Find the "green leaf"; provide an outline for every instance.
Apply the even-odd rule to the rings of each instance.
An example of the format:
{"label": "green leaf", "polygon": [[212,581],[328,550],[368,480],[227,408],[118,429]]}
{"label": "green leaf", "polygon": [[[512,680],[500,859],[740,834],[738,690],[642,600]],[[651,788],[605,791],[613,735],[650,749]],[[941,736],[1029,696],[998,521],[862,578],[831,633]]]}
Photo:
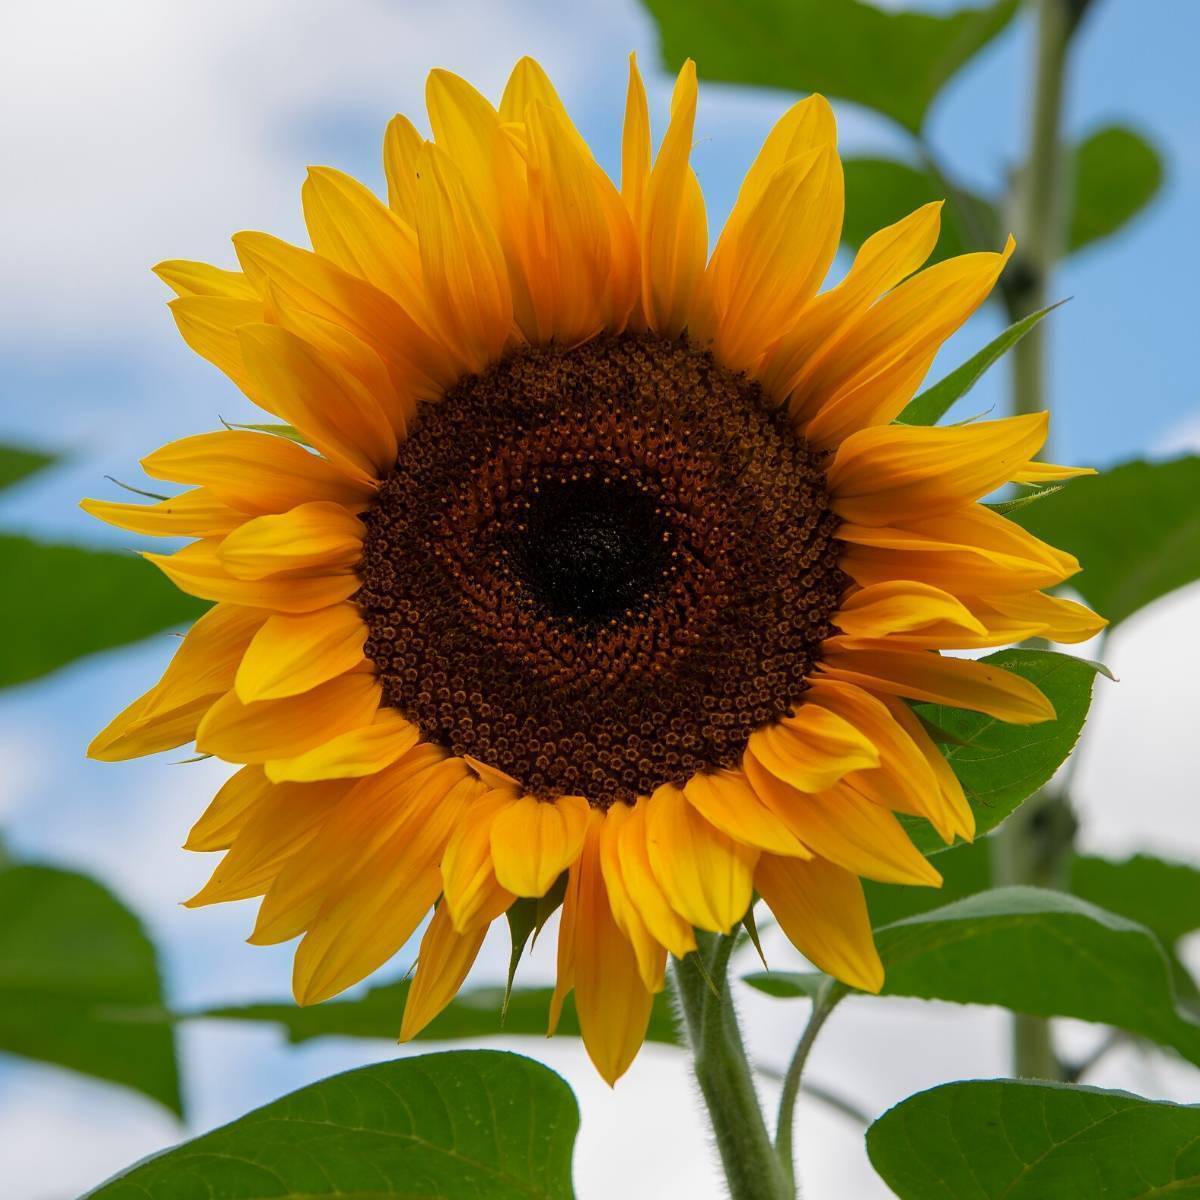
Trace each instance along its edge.
{"label": "green leaf", "polygon": [[1012,518],[1040,538],[1077,556],[1084,568],[1069,585],[1114,626],[1153,601],[1200,578],[1200,457],[1190,456],[1163,463],[1129,462],[1096,476],[1077,479],[1063,492],[1049,501],[1022,510]]}
{"label": "green leaf", "polygon": [[903,424],[928,426],[936,424],[956,402],[968,393],[988,369],[1047,315],[1064,302],[1060,302],[1033,313],[1009,326],[1005,331],[951,373],[910,401],[897,419]]}
{"label": "green leaf", "polygon": [[[405,980],[373,987],[358,999],[336,1001],[302,1008],[288,1001],[219,1008],[183,1015],[189,1017],[272,1022],[284,1026],[289,1040],[295,1043],[330,1035],[396,1039],[410,983]],[[417,1037],[423,1040],[450,1040],[519,1035],[546,1037],[551,987],[513,988],[502,1020],[505,991],[504,987],[477,987],[464,990]],[[681,1045],[676,1023],[665,995],[656,996],[646,1040],[668,1044]],[[557,1032],[561,1036],[580,1036],[572,995],[567,997]]]}
{"label": "green leaf", "polygon": [[1153,1197],[1200,1197],[1200,1108],[1148,1100],[1128,1093],[1029,1080],[980,1080],[945,1084],[906,1099],[882,1115],[867,1131],[867,1148],[873,1167],[901,1200],[1149,1200]]}
{"label": "green leaf", "polygon": [[56,461],[55,457],[41,452],[22,447],[0,444],[0,490],[12,486],[27,477],[51,465]]}
{"label": "green leaf", "polygon": [[876,158],[847,158],[844,162],[846,200],[842,242],[855,251],[870,236],[933,201],[948,201],[943,210],[939,240],[929,260],[930,264],[964,253],[974,248],[959,204],[970,205],[975,222],[984,229],[992,241],[997,241],[998,219],[993,207],[981,197],[957,188],[952,197],[947,186],[927,171],[892,159]]}
{"label": "green leaf", "polygon": [[960,844],[938,856],[936,866],[943,878],[942,886],[938,889],[906,885],[886,884],[868,880],[862,880],[874,929],[920,913],[928,912],[952,902],[987,890],[992,884],[991,845],[985,836],[969,844]]}
{"label": "green leaf", "polygon": [[1070,888],[1072,893],[1101,907],[1119,913],[1148,927],[1169,947],[1185,935],[1200,928],[1200,870],[1189,864],[1170,862],[1146,854],[1139,854],[1122,861],[1111,861],[1097,856],[1076,856],[1071,865]]}
{"label": "green leaf", "polygon": [[709,0],[700,5],[684,0],[646,0],[646,6],[657,21],[665,63],[677,70],[688,56],[696,59],[702,79],[802,92],[817,92],[863,104],[889,116],[914,133],[920,130],[929,107],[944,84],[1007,25],[1016,11],[1016,0],[1000,0],[982,7],[966,7],[944,14],[889,11],[859,0]]}
{"label": "green leaf", "polygon": [[[961,782],[976,819],[978,836],[993,830],[1025,800],[1047,783],[1075,746],[1088,711],[1097,665],[1068,655],[1028,649],[1010,649],[988,655],[980,661],[1019,675],[1038,686],[1056,708],[1056,720],[1033,725],[1011,725],[981,714],[930,704],[915,705],[918,715],[947,732],[956,742],[943,746],[944,755]],[[947,849],[929,825],[914,818],[905,818],[906,827],[916,844],[927,854]]]}
{"label": "green leaf", "polygon": [[1068,250],[1073,251],[1114,234],[1155,198],[1163,179],[1162,163],[1156,149],[1136,132],[1125,127],[1113,126],[1098,130],[1077,146],[1072,157],[1073,175],[1073,204],[1068,237]]}
{"label": "green leaf", "polygon": [[355,1070],[320,1081],[254,1111],[221,1128],[136,1165],[90,1194],[92,1200],[296,1200],[383,1200],[388,1197],[439,1200],[571,1200],[571,1158],[579,1121],[577,1103],[565,1082],[548,1068],[518,1055],[488,1051],[458,1051],[392,1061]]}
{"label": "green leaf", "polygon": [[40,677],[84,655],[132,642],[196,618],[207,606],[179,591],[150,564],[139,560],[135,555],[40,543],[23,537],[0,535],[0,565],[5,579],[13,583],[0,591],[0,626],[9,631],[0,672],[0,688]]}
{"label": "green leaf", "polygon": [[[875,936],[886,973],[882,994],[1004,1007],[1016,1012],[1045,1017],[1068,1017],[1109,1025],[1173,1048],[1192,1063],[1200,1064],[1200,1021],[1178,1003],[1171,964],[1160,942],[1145,927],[1068,895],[1028,887],[1011,887],[987,891],[879,928]],[[783,974],[748,976],[750,984],[775,996],[806,994]]]}
{"label": "green leaf", "polygon": [[173,1032],[165,1014],[155,950],[136,917],[100,884],[80,874],[40,865],[9,865],[0,869],[0,1038],[1,1050],[65,1067],[138,1090],[179,1114],[181,1110]]}

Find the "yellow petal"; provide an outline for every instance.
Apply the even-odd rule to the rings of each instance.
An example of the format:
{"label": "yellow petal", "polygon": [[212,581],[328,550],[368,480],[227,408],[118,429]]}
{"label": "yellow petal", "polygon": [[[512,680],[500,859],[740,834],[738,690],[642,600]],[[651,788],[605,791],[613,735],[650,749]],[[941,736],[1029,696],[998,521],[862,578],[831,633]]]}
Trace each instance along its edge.
{"label": "yellow petal", "polygon": [[274,880],[284,864],[317,836],[332,810],[349,786],[339,781],[314,785],[286,784],[269,788],[262,794],[236,838],[205,886],[184,904],[189,908],[239,900],[263,894]]}
{"label": "yellow petal", "polygon": [[304,614],[271,616],[253,637],[237,671],[236,686],[238,698],[244,703],[299,694],[355,668],[364,661],[363,647],[368,631],[358,607],[346,603]]}
{"label": "yellow petal", "polygon": [[515,65],[506,84],[498,110],[501,121],[521,123],[526,121],[529,109],[535,104],[545,105],[553,109],[567,124],[571,124],[567,111],[558,93],[546,72],[536,60],[524,55]]}
{"label": "yellow petal", "polygon": [[1026,464],[1011,477],[1011,482],[1030,485],[1037,485],[1085,476],[1096,475],[1098,471],[1089,467],[1074,467],[1031,461]]}
{"label": "yellow petal", "polygon": [[848,985],[876,994],[882,989],[884,970],[874,944],[869,917],[860,882],[854,875],[820,859],[809,861],[763,855],[755,877],[756,887],[793,944],[815,965]]}
{"label": "yellow petal", "polygon": [[466,775],[460,764],[435,745],[421,742],[392,767],[355,783],[332,813],[320,839],[288,863],[264,897],[250,942],[257,945],[276,944],[298,936],[314,922],[323,905],[340,895],[361,868],[399,830],[424,814],[428,804],[448,793]]}
{"label": "yellow petal", "polygon": [[669,784],[656,789],[646,809],[646,835],[648,855],[655,877],[674,909],[693,925],[715,932],[727,933],[742,918],[750,905],[753,867],[759,852],[736,841],[713,826],[687,801],[683,791]]}
{"label": "yellow petal", "polygon": [[179,296],[207,296],[259,301],[258,294],[241,272],[222,269],[206,263],[186,260],[170,260],[158,263],[153,269],[154,273]]}
{"label": "yellow petal", "polygon": [[574,923],[574,987],[581,1034],[590,1059],[610,1087],[627,1070],[644,1039],[652,1007],[652,994],[643,983],[634,951],[614,919],[606,891],[599,850],[601,820],[593,820],[579,860],[577,906]]}
{"label": "yellow petal", "polygon": [[204,712],[229,688],[242,655],[264,618],[261,612],[220,603],[199,618],[181,642],[170,664],[155,687],[120,713],[89,745],[88,755],[103,761],[118,761],[179,746],[192,740]]}
{"label": "yellow petal", "polygon": [[467,180],[445,151],[430,143],[423,147],[418,158],[417,227],[427,302],[440,333],[469,371],[476,372],[499,357],[512,332],[513,308],[508,272],[498,237],[467,185]]}
{"label": "yellow petal", "polygon": [[194,351],[227,375],[238,388],[250,396],[253,385],[244,365],[237,330],[245,324],[264,321],[266,314],[261,300],[236,297],[201,295],[186,295],[171,301],[169,307],[183,340]]}
{"label": "yellow petal", "polygon": [[274,782],[310,782],[322,780],[356,778],[377,773],[393,764],[418,743],[420,730],[395,710],[387,707],[378,710],[370,724],[339,734],[328,741],[295,757],[269,760],[266,765],[267,776]]}
{"label": "yellow petal", "polygon": [[684,794],[708,822],[737,841],[779,854],[809,857],[809,852],[769,808],[763,804],[740,771],[722,770],[696,775],[684,786]]}
{"label": "yellow petal", "polygon": [[513,897],[511,892],[500,888],[492,865],[491,830],[496,817],[514,804],[518,798],[508,790],[493,789],[484,792],[472,805],[450,839],[441,863],[445,907],[456,930],[463,933],[480,926],[485,927],[496,914],[494,910],[498,889],[509,901],[502,904],[505,909]]}
{"label": "yellow petal", "polygon": [[644,188],[639,233],[641,252],[641,296],[648,327],[669,337],[677,336],[688,322],[703,276],[708,250],[708,234],[703,195],[689,162],[693,136],[698,94],[695,63],[689,59],[682,66],[673,92],[669,125]]}
{"label": "yellow petal", "polygon": [[234,762],[257,763],[300,755],[346,732],[370,724],[380,703],[381,688],[370,675],[353,673],[336,678],[302,695],[244,705],[231,690],[218,700],[208,712],[197,733],[197,749]]}
{"label": "yellow petal", "polygon": [[800,309],[815,295],[835,256],[840,234],[844,199],[841,163],[832,144],[826,144],[793,157],[775,171],[747,212],[734,211],[705,274],[705,292],[694,327],[697,338],[711,340],[718,359],[736,370],[751,370],[766,350],[791,328]]}
{"label": "yellow petal", "polygon": [[234,235],[234,246],[248,278],[272,301],[274,315],[285,328],[292,312],[307,313],[344,328],[367,344],[384,361],[398,388],[424,398],[436,398],[456,377],[457,371],[451,356],[424,332],[413,316],[391,296],[326,259],[265,234],[245,232]]}
{"label": "yellow petal", "polygon": [[540,897],[546,893],[557,878],[578,856],[583,840],[589,809],[586,799],[576,796],[560,797],[553,801],[542,801],[530,796],[525,796],[496,815],[491,828],[491,849],[496,876],[502,886],[518,896]]}
{"label": "yellow petal", "polygon": [[748,739],[747,750],[771,773],[802,791],[818,792],[827,789],[849,771],[877,766],[879,761],[878,751],[864,733],[851,723],[820,706],[801,703],[794,715],[755,730]]}
{"label": "yellow petal", "polygon": [[1041,636],[1055,642],[1072,644],[1088,640],[1108,625],[1108,621],[1081,604],[1066,598],[1035,592],[992,597],[980,602],[980,611],[986,614],[993,610],[1008,622],[1019,622],[1031,631],[1023,636]]}
{"label": "yellow petal", "polygon": [[1035,686],[1023,678],[980,661],[943,657],[931,652],[896,650],[881,646],[847,651],[832,649],[825,654],[823,667],[831,676],[874,691],[981,712],[1010,723],[1028,724],[1055,719],[1054,707]]}
{"label": "yellow petal", "polygon": [[834,621],[847,634],[854,637],[878,638],[897,633],[908,633],[937,625],[950,625],[972,633],[984,634],[984,625],[963,603],[950,593],[923,583],[902,579],[872,584],[855,592],[844,601]]}
{"label": "yellow petal", "polygon": [[835,287],[815,297],[801,310],[792,329],[769,351],[756,374],[768,393],[780,399],[789,398],[790,413],[797,421],[806,420],[816,410],[801,383],[837,342],[842,331],[879,297],[925,263],[936,244],[940,230],[941,201],[929,204],[868,238],[860,248],[846,277]]}
{"label": "yellow petal", "polygon": [[832,108],[823,96],[814,94],[793,104],[772,128],[742,182],[731,219],[743,220],[759,201],[780,168],[799,156],[820,148],[836,148],[836,121]]}
{"label": "yellow petal", "polygon": [[680,958],[696,948],[693,926],[672,907],[656,877],[650,861],[646,830],[647,801],[641,799],[633,806],[623,806],[624,815],[614,819],[615,806],[609,813],[608,820],[615,821],[619,834],[618,855],[628,905],[634,907],[652,938]]}
{"label": "yellow petal", "polygon": [[818,412],[805,429],[805,437],[822,447],[833,447],[856,430],[890,422],[912,397],[923,376],[914,377],[910,365],[915,361],[927,366],[943,343],[987,298],[1013,250],[1012,239],[1002,254],[980,253],[964,255],[941,262],[899,285],[865,313],[800,381],[794,405],[804,406],[814,395],[823,398]]}
{"label": "yellow petal", "polygon": [[622,862],[621,833],[633,810],[628,806],[619,802],[609,809],[600,828],[599,855],[605,889],[616,925],[633,949],[642,983],[648,991],[658,993],[664,986],[666,954],[664,946],[655,939],[641,914],[640,908],[630,893],[625,882]]}
{"label": "yellow petal", "polygon": [[443,794],[429,796],[370,859],[365,862],[339,893],[324,904],[296,951],[292,988],[299,1005],[315,1004],[337,994],[385,964],[407,941],[439,895],[441,879],[437,864],[454,825],[461,816],[479,782],[465,778]]}
{"label": "yellow petal", "polygon": [[246,514],[227,505],[206,489],[197,488],[151,505],[85,499],[80,502],[80,507],[94,517],[116,527],[151,536],[180,537],[207,537],[229,533],[246,519]]}
{"label": "yellow petal", "polygon": [[348,272],[353,273],[394,298],[420,322],[422,303],[422,284],[417,242],[412,227],[399,219],[364,186],[346,174],[327,167],[311,167],[301,193],[306,224],[315,251]]}
{"label": "yellow petal", "polygon": [[629,75],[622,141],[621,193],[630,213],[634,228],[640,230],[641,226],[643,199],[651,168],[651,135],[646,92],[636,61],[636,55],[631,53],[629,59]]}
{"label": "yellow petal", "polygon": [[384,166],[387,183],[389,206],[394,213],[410,226],[415,224],[416,202],[416,160],[423,140],[410,120],[402,114],[396,114],[388,124],[384,142]]}
{"label": "yellow petal", "polygon": [[223,785],[200,818],[191,828],[183,848],[191,851],[208,852],[229,849],[257,806],[273,790],[260,765],[243,766]]}
{"label": "yellow petal", "polygon": [[354,377],[295,334],[272,324],[242,326],[238,334],[246,367],[254,383],[253,400],[306,434],[318,450],[346,471],[369,479],[383,477],[394,465],[397,449],[394,427],[376,398]]}
{"label": "yellow petal", "polygon": [[935,515],[981,498],[1007,481],[1018,466],[1028,461],[1046,439],[1047,414],[1040,413],[941,429],[888,424],[860,430],[846,439],[838,449],[827,476],[835,511],[847,521],[868,525],[883,525]]}
{"label": "yellow petal", "polygon": [[182,590],[199,598],[258,608],[273,609],[284,612],[305,612],[339,603],[359,589],[360,581],[353,572],[304,575],[292,574],[259,580],[240,580],[231,576],[218,559],[219,539],[208,539],[191,544],[173,555],[143,553],[143,557],[157,566]]}
{"label": "yellow petal", "polygon": [[142,469],[153,478],[200,485],[222,502],[240,511],[255,515],[285,511],[305,502],[322,500],[343,504],[357,512],[367,507],[375,485],[350,476],[292,440],[254,431],[229,430],[186,437],[164,446],[142,460]]}
{"label": "yellow petal", "polygon": [[286,513],[267,515],[251,519],[223,539],[217,551],[218,562],[236,579],[258,580],[285,572],[317,569],[330,573],[339,573],[352,569],[362,556],[363,523],[344,507],[327,501],[316,501],[300,505]]}
{"label": "yellow petal", "polygon": [[465,934],[455,930],[449,919],[444,903],[436,909],[422,940],[418,953],[416,969],[406,1000],[400,1032],[400,1042],[406,1042],[415,1037],[453,1000],[473,965],[487,931],[486,924]]}
{"label": "yellow petal", "polygon": [[938,886],[942,878],[915,847],[890,811],[871,802],[844,782],[824,792],[810,793],[796,791],[769,773],[748,752],[743,765],[752,786],[789,826],[798,838],[817,855],[853,872],[882,882]]}

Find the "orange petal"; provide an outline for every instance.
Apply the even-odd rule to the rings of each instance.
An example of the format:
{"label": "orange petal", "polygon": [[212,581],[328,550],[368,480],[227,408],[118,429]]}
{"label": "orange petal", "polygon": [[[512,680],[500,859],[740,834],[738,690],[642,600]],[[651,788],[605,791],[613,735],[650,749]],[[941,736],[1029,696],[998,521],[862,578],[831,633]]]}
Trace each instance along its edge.
{"label": "orange petal", "polygon": [[376,713],[371,723],[337,735],[322,744],[293,757],[273,759],[266,763],[266,775],[275,782],[310,782],[322,780],[356,778],[377,773],[390,766],[416,745],[420,737],[420,730],[394,709],[382,707]]}
{"label": "orange petal", "polygon": [[682,790],[665,784],[651,796],[646,811],[646,838],[649,858],[656,880],[676,911],[693,925],[716,932],[728,933],[747,911],[751,898],[753,867],[759,852],[732,839],[709,823],[687,800]]}
{"label": "orange petal", "polygon": [[909,580],[900,579],[873,584],[858,590],[844,601],[834,621],[848,636],[878,638],[897,633],[909,633],[937,625],[955,627],[974,634],[986,633],[982,623],[958,598],[939,588]]}
{"label": "orange petal", "polygon": [[363,523],[343,506],[324,501],[314,501],[299,506],[285,513],[252,518],[223,539],[217,551],[217,559],[231,576],[244,580],[259,580],[285,572],[320,570],[333,575],[354,568],[362,555]]}
{"label": "orange petal", "polygon": [[863,732],[846,720],[824,708],[801,703],[793,715],[753,731],[746,748],[771,773],[802,791],[818,792],[826,789],[850,771],[877,766],[879,761],[878,751]]}
{"label": "orange petal", "polygon": [[399,1039],[404,1043],[418,1035],[454,998],[474,963],[487,931],[486,924],[465,934],[453,928],[444,904],[437,908],[422,939],[418,953],[416,969],[406,1000]]}
{"label": "orange petal", "polygon": [[481,925],[485,927],[497,915],[494,908],[498,891],[508,898],[502,908],[506,908],[513,897],[511,892],[500,888],[492,863],[491,832],[496,817],[517,802],[517,797],[507,790],[493,789],[481,793],[451,837],[441,863],[445,907],[456,930],[462,934]]}
{"label": "orange petal", "polygon": [[764,805],[740,771],[722,770],[695,775],[684,787],[684,795],[708,822],[737,841],[779,854],[809,857],[809,852],[769,808]]}
{"label": "orange petal", "polygon": [[259,300],[258,294],[241,272],[222,269],[206,263],[186,260],[170,260],[158,263],[153,269],[154,273],[179,296],[207,296],[249,300]]}
{"label": "orange petal", "polygon": [[116,527],[151,536],[196,538],[223,535],[233,530],[246,519],[246,514],[227,505],[206,489],[197,488],[151,505],[85,499],[80,502],[80,507],[94,517]]}
{"label": "orange petal", "polygon": [[251,765],[241,768],[223,785],[200,818],[191,828],[183,848],[191,851],[208,852],[228,849],[256,807],[272,790],[273,786],[267,779],[261,766]]}
{"label": "orange petal", "polygon": [[410,120],[401,114],[396,114],[388,124],[384,142],[384,164],[387,183],[389,206],[394,213],[410,226],[415,224],[416,200],[416,160],[423,140]]}
{"label": "orange petal", "polygon": [[367,635],[367,628],[357,607],[349,602],[303,614],[271,616],[255,634],[237,671],[236,688],[238,698],[244,703],[298,694],[347,672],[364,662],[363,646]]}
{"label": "orange petal", "polygon": [[576,796],[564,796],[552,801],[543,801],[525,795],[496,815],[491,828],[491,849],[496,876],[502,886],[518,896],[540,897],[546,893],[557,878],[578,856],[583,840],[589,809],[586,799]]}
{"label": "orange petal", "polygon": [[884,970],[874,944],[869,917],[860,882],[854,875],[818,858],[811,861],[763,855],[756,872],[755,885],[790,940],[816,966],[849,985],[876,994],[882,989]]}

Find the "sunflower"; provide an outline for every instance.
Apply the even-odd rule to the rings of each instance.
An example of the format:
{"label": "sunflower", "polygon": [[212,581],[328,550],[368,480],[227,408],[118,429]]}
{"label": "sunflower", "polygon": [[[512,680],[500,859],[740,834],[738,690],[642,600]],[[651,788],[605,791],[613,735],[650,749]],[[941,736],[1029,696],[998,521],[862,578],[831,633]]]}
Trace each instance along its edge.
{"label": "sunflower", "polygon": [[1087,639],[1104,623],[1081,605],[1045,593],[1079,566],[977,501],[1007,482],[1046,482],[1075,472],[1034,460],[1046,436],[1045,414],[931,429],[895,423],[943,342],[986,298],[1011,252],[966,254],[920,271],[938,239],[940,205],[930,204],[866,240],[842,282],[820,293],[840,240],[844,186],[831,107],[818,95],[793,105],[766,138],[711,255],[702,192],[689,163],[698,94],[694,65],[681,70],[658,154],[653,155],[644,87],[631,58],[619,189],[596,163],[541,67],[522,59],[496,108],[461,78],[436,70],[428,79],[429,142],[401,115],[385,133],[386,204],[341,172],[313,168],[301,192],[312,251],[255,232],[235,235],[238,272],[180,260],[159,265],[183,339],[283,425],[186,436],[142,460],[146,473],[191,489],[151,506],[85,500],[94,516],[138,533],[195,539],[175,553],[145,555],[184,591],[215,603],[187,634],[162,679],[95,738],[89,753],[113,761],[184,745],[239,766],[190,833],[188,849],[227,852],[192,906],[262,896],[252,943],[297,939],[293,992],[301,1005],[332,997],[388,962],[426,920],[400,1036],[416,1035],[457,993],[491,923],[521,898],[562,897],[551,1027],[572,988],[586,1049],[605,1080],[619,1078],[638,1051],[669,955],[687,956],[699,930],[730,932],[759,896],[803,955],[850,986],[877,992],[883,981],[859,878],[936,887],[940,879],[895,814],[925,818],[946,842],[973,836],[973,814],[954,775],[907,701],[935,701],[1023,724],[1052,719],[1052,706],[1030,682],[969,658],[941,655],[1037,637]]}

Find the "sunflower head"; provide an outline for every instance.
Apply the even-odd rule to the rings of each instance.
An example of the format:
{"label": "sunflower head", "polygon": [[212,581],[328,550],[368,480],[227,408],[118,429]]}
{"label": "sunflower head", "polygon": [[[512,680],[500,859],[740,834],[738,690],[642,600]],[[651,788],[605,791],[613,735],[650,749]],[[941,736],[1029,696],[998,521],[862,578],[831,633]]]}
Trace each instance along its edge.
{"label": "sunflower head", "polygon": [[431,141],[398,116],[385,135],[386,203],[336,170],[312,169],[302,193],[311,251],[253,232],[234,237],[240,271],[181,261],[160,264],[183,338],[292,431],[229,430],[184,438],[148,456],[145,471],[190,489],[153,506],[84,501],[97,517],[142,533],[196,539],[175,554],[147,556],[184,590],[215,603],[190,631],[162,679],[95,738],[92,755],[117,760],[186,744],[240,766],[190,833],[189,849],[227,852],[192,905],[262,896],[253,942],[299,941],[293,987],[301,1004],[331,997],[386,963],[427,919],[401,1030],[411,1038],[453,998],[492,923],[518,898],[563,894],[553,1022],[573,988],[585,1043],[602,1075],[615,1081],[637,1053],[667,961],[695,948],[695,930],[731,931],[758,893],[809,960],[856,988],[882,986],[859,877],[934,886],[940,881],[894,814],[925,818],[947,842],[973,836],[973,816],[956,779],[907,702],[928,699],[1023,723],[1052,718],[1050,704],[1029,682],[949,652],[1037,637],[1082,641],[1104,623],[1078,604],[1045,594],[1078,566],[978,502],[1003,483],[1066,477],[1072,470],[1033,461],[1046,435],[1044,415],[930,430],[895,423],[943,342],[984,300],[1012,251],[969,254],[920,271],[938,238],[939,205],[929,205],[867,240],[841,282],[820,292],[841,237],[843,194],[833,115],[819,95],[794,104],[766,139],[710,256],[703,198],[688,161],[696,112],[695,68],[680,72],[666,132],[653,155],[644,90],[631,59],[619,188],[597,165],[543,71],[528,58],[517,65],[497,109],[462,79],[437,70],[427,84]]}

